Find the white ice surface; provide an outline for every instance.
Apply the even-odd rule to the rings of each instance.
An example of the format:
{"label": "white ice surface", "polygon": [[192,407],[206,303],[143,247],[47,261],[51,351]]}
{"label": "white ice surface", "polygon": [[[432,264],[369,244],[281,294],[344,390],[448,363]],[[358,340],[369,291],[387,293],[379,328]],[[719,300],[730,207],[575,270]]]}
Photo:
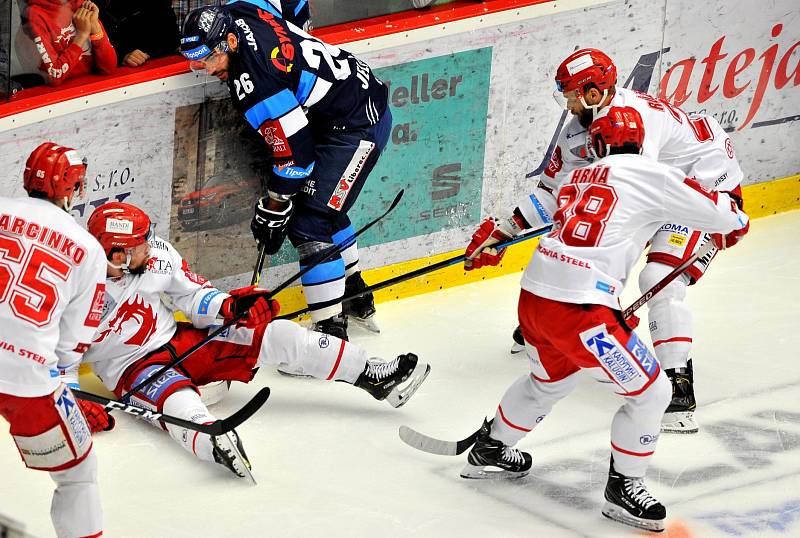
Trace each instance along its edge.
{"label": "white ice surface", "polygon": [[[116,430],[96,436],[107,537],[482,537],[624,537],[648,534],[606,520],[600,513],[608,462],[608,427],[619,401],[587,377],[519,447],[534,454],[532,475],[517,481],[467,481],[457,477],[465,458],[435,456],[409,449],[397,437],[401,423],[442,439],[461,439],[478,427],[484,415],[491,416],[506,387],[528,369],[525,358],[508,354],[515,317],[519,274],[380,305],[381,336],[353,330],[353,339],[374,354],[387,357],[413,350],[433,366],[428,380],[407,406],[396,410],[345,384],[287,378],[262,370],[251,385],[235,384],[229,396],[211,410],[221,417],[229,415],[266,383],[274,393],[263,410],[239,429],[254,466],[258,487],[249,487],[221,467],[194,460],[165,434],[129,417],[119,417]],[[671,537],[800,536],[800,313],[800,211],[756,220],[744,243],[718,256],[706,277],[688,293],[695,316],[694,358],[700,434],[689,436],[663,435],[648,476],[648,487],[668,508],[668,533]],[[53,536],[48,512],[52,483],[46,474],[25,470],[4,426],[0,436],[0,513],[24,522],[33,536]],[[622,301],[626,305],[639,294],[633,281]],[[649,341],[644,319],[638,334]]]}

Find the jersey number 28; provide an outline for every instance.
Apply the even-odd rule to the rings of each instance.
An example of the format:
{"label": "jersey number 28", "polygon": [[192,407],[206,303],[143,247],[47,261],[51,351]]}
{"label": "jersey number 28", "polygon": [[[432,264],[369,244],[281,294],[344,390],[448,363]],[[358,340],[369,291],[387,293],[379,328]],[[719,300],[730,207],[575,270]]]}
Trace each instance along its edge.
{"label": "jersey number 28", "polygon": [[610,216],[617,202],[617,195],[613,187],[602,184],[590,184],[581,191],[576,184],[566,184],[560,189],[558,197],[559,207],[553,219],[561,225],[555,233],[564,244],[577,247],[592,247],[597,246],[605,229],[606,222]]}

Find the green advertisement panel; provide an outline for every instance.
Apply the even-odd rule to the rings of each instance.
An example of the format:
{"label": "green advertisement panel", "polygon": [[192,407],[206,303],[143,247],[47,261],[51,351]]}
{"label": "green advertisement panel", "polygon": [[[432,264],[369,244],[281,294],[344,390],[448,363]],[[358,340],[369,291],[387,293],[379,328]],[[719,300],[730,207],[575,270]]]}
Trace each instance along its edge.
{"label": "green advertisement panel", "polygon": [[[389,100],[393,118],[393,126],[390,140],[355,203],[348,213],[356,229],[384,211],[400,189],[406,189],[401,204],[386,218],[359,238],[359,247],[385,243],[476,223],[480,220],[485,138],[492,50],[488,47],[378,69],[374,71],[389,87]],[[296,261],[296,254],[287,241],[279,253],[271,259],[273,265]]]}

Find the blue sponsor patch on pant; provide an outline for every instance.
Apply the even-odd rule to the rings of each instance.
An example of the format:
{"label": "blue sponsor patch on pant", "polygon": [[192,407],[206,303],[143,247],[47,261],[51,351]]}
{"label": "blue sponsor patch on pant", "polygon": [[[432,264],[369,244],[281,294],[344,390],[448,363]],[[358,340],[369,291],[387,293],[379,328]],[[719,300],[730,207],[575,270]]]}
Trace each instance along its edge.
{"label": "blue sponsor patch on pant", "polygon": [[651,354],[648,348],[638,337],[635,333],[631,333],[630,338],[626,346],[626,348],[634,357],[641,366],[643,370],[647,373],[648,377],[652,377],[656,372],[658,363],[656,358]]}
{"label": "blue sponsor patch on pant", "polygon": [[[137,395],[142,396],[156,404],[160,401],[162,397],[169,394],[169,389],[177,383],[189,379],[173,369],[169,369],[158,378],[138,391]],[[164,366],[160,365],[152,365],[141,371],[131,386],[136,386]]]}

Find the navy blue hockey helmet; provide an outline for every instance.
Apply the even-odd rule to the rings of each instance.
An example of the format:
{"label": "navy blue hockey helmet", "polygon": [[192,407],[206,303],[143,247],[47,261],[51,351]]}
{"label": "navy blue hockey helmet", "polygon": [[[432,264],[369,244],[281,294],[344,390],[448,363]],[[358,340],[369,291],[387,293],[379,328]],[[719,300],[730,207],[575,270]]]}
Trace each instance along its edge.
{"label": "navy blue hockey helmet", "polygon": [[222,45],[222,52],[227,52],[227,34],[232,33],[238,35],[234,21],[230,14],[219,7],[208,6],[196,9],[190,12],[184,21],[180,46],[180,53],[190,61],[200,60],[210,55],[214,50]]}

